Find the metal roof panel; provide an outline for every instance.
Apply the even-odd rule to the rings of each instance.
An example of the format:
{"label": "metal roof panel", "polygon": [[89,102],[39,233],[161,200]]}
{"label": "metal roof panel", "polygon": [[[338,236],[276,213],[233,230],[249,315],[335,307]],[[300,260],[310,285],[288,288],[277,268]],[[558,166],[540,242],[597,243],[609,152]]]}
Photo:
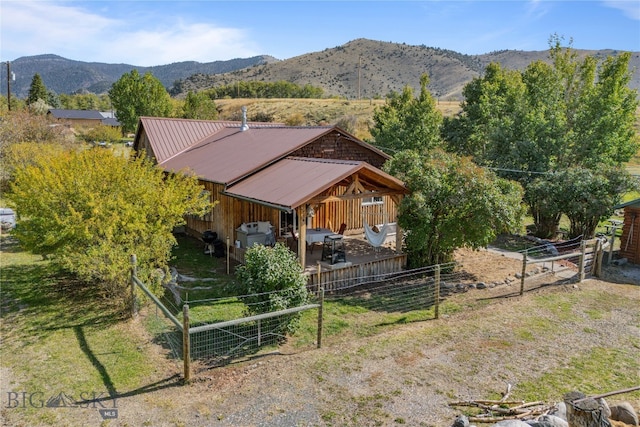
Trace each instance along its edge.
{"label": "metal roof panel", "polygon": [[228,184],[257,171],[267,165],[284,157],[296,149],[330,131],[332,127],[260,127],[254,125],[245,131],[241,131],[239,126],[225,128],[178,153],[162,162],[161,166],[166,170],[176,171],[188,168],[201,178],[210,181]]}
{"label": "metal roof panel", "polygon": [[377,176],[377,179],[402,192],[405,190],[402,182],[365,162],[359,161],[351,161],[289,157],[274,164],[230,187],[225,192],[229,195],[288,208],[296,208],[317,195],[355,173],[364,172],[371,176]]}

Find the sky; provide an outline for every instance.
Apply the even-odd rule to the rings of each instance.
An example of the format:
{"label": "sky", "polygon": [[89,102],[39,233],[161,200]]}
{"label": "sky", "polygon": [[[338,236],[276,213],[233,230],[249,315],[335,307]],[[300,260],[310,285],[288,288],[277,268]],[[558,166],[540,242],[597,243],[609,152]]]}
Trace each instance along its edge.
{"label": "sky", "polygon": [[12,61],[23,56],[55,54],[72,60],[150,66],[185,61],[211,62],[265,55],[284,59],[339,46],[359,38],[448,49],[467,54],[481,54],[503,49],[526,50],[548,50],[550,36],[556,34],[577,49],[612,49],[640,52],[640,0],[588,0],[554,1],[539,0],[465,1],[434,0],[426,1],[296,1],[140,0],[134,1],[0,0],[0,61]]}

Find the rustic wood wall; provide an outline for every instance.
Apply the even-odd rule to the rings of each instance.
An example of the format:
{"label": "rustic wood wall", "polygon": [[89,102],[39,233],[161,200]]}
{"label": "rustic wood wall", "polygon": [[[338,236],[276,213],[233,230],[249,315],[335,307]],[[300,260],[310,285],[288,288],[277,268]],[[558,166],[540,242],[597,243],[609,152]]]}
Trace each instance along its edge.
{"label": "rustic wood wall", "polygon": [[347,224],[347,230],[344,234],[353,234],[362,233],[364,228],[363,220],[366,220],[369,225],[382,224],[386,222],[395,222],[397,215],[397,208],[390,196],[382,196],[383,204],[376,204],[363,206],[362,199],[356,199],[324,203],[319,205],[314,205],[315,215],[311,222],[310,226],[315,227],[328,228],[337,231],[342,223]]}
{"label": "rustic wood wall", "polygon": [[640,206],[627,206],[624,210],[624,217],[623,230],[620,242],[620,249],[619,256],[623,258],[627,258],[628,261],[635,264],[640,264]]}

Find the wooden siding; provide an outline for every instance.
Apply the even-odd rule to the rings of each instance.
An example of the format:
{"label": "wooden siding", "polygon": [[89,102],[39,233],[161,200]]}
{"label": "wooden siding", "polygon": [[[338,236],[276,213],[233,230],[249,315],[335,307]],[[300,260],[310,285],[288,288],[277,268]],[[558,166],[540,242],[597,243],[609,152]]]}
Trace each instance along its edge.
{"label": "wooden siding", "polygon": [[386,160],[383,156],[350,139],[340,136],[337,132],[333,132],[306,145],[290,154],[292,156],[314,158],[320,158],[335,159],[364,161],[377,168],[381,168]]}
{"label": "wooden siding", "polygon": [[[206,230],[215,231],[220,239],[225,240],[228,235],[231,245],[237,239],[235,229],[245,222],[262,221],[270,221],[275,227],[276,236],[280,235],[286,230],[279,230],[280,211],[258,204],[226,196],[222,193],[224,185],[201,181],[201,183],[210,194],[212,203],[218,201],[211,213],[203,217],[195,217],[191,216],[187,218],[187,226],[189,233],[198,237]],[[396,222],[397,207],[390,196],[382,196],[383,204],[363,205],[362,199],[356,199],[324,203],[314,206],[315,216],[309,220],[308,226],[313,228],[317,227],[326,228],[337,231],[342,223],[348,224],[345,234],[355,234],[362,233],[364,228],[363,220],[366,220],[371,226],[388,222]],[[297,218],[297,224],[305,220],[305,218]],[[338,189],[339,193],[345,189]]]}
{"label": "wooden siding", "polygon": [[[345,234],[351,234],[362,233],[364,229],[363,221],[366,220],[369,225],[382,224],[386,222],[396,222],[397,214],[397,206],[392,200],[390,196],[382,196],[383,204],[363,205],[363,199],[356,199],[324,203],[314,206],[315,211],[315,215],[312,219],[309,226],[314,227],[328,228],[337,231],[342,223],[348,224]],[[339,188],[338,193],[344,192],[344,188]]]}
{"label": "wooden siding", "polygon": [[[278,227],[279,215],[279,211],[265,206],[238,199],[232,198],[223,194],[224,186],[225,185],[203,181],[200,182],[210,194],[212,203],[218,202],[213,208],[211,213],[201,217],[197,217],[191,216],[187,217],[187,232],[199,238],[203,231],[210,230],[218,233],[218,238],[226,242],[227,236],[231,245],[233,245],[236,239],[236,230],[243,222],[264,221],[270,221],[272,225]],[[276,227],[276,236],[279,230]]]}
{"label": "wooden siding", "polygon": [[624,210],[624,215],[623,230],[620,242],[620,248],[619,255],[621,258],[625,258],[630,262],[636,264],[640,264],[640,206],[627,206]]}

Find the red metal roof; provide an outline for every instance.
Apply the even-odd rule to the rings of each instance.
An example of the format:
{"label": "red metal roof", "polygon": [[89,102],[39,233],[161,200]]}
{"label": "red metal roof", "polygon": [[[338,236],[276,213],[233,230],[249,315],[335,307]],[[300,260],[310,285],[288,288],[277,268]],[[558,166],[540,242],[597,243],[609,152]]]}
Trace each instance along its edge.
{"label": "red metal roof", "polygon": [[407,192],[402,182],[365,162],[340,160],[289,157],[280,161],[229,187],[225,192],[232,196],[284,208],[295,208],[303,204],[312,198],[349,177],[357,173],[365,175],[368,181],[402,193]]}
{"label": "red metal roof", "polygon": [[[295,150],[337,129],[329,126],[290,127],[275,123],[260,123],[250,122],[247,130],[241,131],[241,122],[197,120],[166,118],[142,117],[136,135],[136,148],[144,131],[158,164],[167,171],[189,170],[203,180],[225,184],[229,195],[284,209],[296,208],[338,183],[346,185],[356,174],[372,187],[391,190],[396,193],[407,193],[406,189],[401,181],[365,162],[356,161],[287,157]],[[353,140],[384,156],[385,154],[351,136],[347,136]]]}
{"label": "red metal roof", "polygon": [[230,184],[284,157],[296,149],[321,136],[331,131],[333,127],[260,127],[251,124],[249,130],[241,131],[239,126],[233,127],[227,127],[209,136],[190,146],[159,163],[166,170],[180,171],[187,168],[203,179],[214,182]]}
{"label": "red metal roof", "polygon": [[[223,129],[229,126],[239,127],[242,123],[235,121],[223,121],[201,120],[170,118],[148,117],[141,117],[138,129],[138,134],[142,128],[147,135],[157,162],[160,163],[200,141],[213,135]],[[282,126],[282,124],[270,123],[258,123],[250,122],[249,125],[254,127],[277,126]],[[139,136],[140,135],[136,135],[136,140]]]}

